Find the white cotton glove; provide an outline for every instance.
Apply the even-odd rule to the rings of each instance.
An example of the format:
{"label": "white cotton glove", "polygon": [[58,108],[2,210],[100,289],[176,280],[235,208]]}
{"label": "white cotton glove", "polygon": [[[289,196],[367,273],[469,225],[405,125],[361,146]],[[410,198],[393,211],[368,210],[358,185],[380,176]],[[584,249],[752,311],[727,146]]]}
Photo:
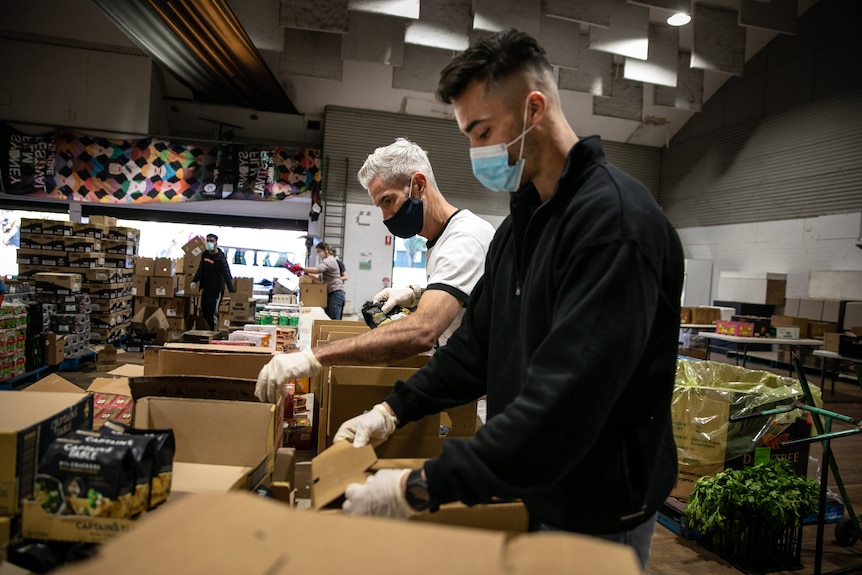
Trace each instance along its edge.
{"label": "white cotton glove", "polygon": [[395,306],[399,305],[406,308],[412,308],[419,304],[415,292],[413,288],[409,287],[405,288],[386,288],[375,295],[372,301],[376,303],[384,302],[380,309],[386,314],[390,313]]}
{"label": "white cotton glove", "polygon": [[346,499],[342,506],[344,512],[355,515],[366,515],[402,519],[406,519],[418,513],[410,507],[406,500],[401,485],[403,477],[410,473],[411,469],[382,469],[367,478],[364,484],[354,483],[349,484],[345,492]]}
{"label": "white cotton glove", "polygon": [[302,378],[311,376],[322,370],[322,366],[309,348],[299,352],[275,355],[260,371],[256,382],[255,395],[261,402],[276,402],[279,396],[284,395],[284,385],[292,379]]}
{"label": "white cotton glove", "polygon": [[382,404],[376,404],[372,409],[341,424],[334,437],[333,442],[344,440],[351,441],[355,447],[361,447],[370,443],[373,446],[381,445],[396,429],[396,420]]}

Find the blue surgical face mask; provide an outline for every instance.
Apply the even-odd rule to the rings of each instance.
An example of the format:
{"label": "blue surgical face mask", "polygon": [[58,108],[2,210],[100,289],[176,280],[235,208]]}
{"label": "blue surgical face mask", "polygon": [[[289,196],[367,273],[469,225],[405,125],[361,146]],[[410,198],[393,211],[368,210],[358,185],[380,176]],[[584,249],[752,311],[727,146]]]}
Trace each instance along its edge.
{"label": "blue surgical face mask", "polygon": [[209,252],[210,251],[214,250],[215,244],[212,242],[206,242],[206,248]]}
{"label": "blue surgical face mask", "polygon": [[[524,141],[525,136],[536,124],[526,127],[527,114],[530,102],[526,102],[524,113],[524,128],[521,134],[510,142],[471,148],[470,151],[472,168],[474,175],[484,186],[493,191],[513,192],[518,189],[523,171],[525,160],[523,159]],[[519,157],[513,166],[508,164],[508,147],[521,140]]]}
{"label": "blue surgical face mask", "polygon": [[391,217],[383,222],[392,234],[402,238],[409,238],[418,234],[422,229],[424,222],[424,210],[422,200],[413,200],[411,196],[413,178],[411,177],[410,186],[408,190],[408,197],[396,213]]}

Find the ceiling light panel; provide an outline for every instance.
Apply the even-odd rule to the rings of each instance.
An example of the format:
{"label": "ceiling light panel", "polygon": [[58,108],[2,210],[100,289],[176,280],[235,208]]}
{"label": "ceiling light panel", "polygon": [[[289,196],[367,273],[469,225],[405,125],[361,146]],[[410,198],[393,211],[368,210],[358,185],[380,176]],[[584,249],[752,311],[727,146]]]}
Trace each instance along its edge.
{"label": "ceiling light panel", "polygon": [[312,4],[306,0],[281,0],[279,10],[279,23],[281,27],[329,32],[348,33],[349,15],[347,7],[349,0],[316,0]]}
{"label": "ceiling light panel", "polygon": [[277,14],[280,8],[280,0],[262,0],[254,3],[229,0],[229,6],[258,50],[279,51],[283,48],[283,32],[277,20],[271,16]]}
{"label": "ceiling light panel", "polygon": [[512,27],[535,36],[539,36],[541,9],[541,0],[474,0],[473,5],[474,9],[473,28],[488,31],[495,32]]}
{"label": "ceiling light panel", "polygon": [[572,68],[577,68],[579,62],[580,24],[572,21],[563,20],[542,15],[540,22],[540,30],[539,39],[546,51],[551,64],[557,66]]}
{"label": "ceiling light panel", "polygon": [[611,4],[609,2],[590,0],[546,0],[545,5],[545,15],[555,18],[560,18],[599,27],[606,28],[610,25]]}
{"label": "ceiling light panel", "polygon": [[642,121],[643,99],[644,84],[638,82],[634,82],[621,78],[613,78],[612,83],[612,95],[608,97],[593,96],[593,115],[604,116],[638,121]]}
{"label": "ceiling light panel", "polygon": [[679,53],[677,63],[677,84],[676,88],[657,86],[654,89],[653,104],[659,106],[670,107],[682,110],[697,112],[701,111],[703,100],[704,71],[690,67],[690,55],[686,53]]}
{"label": "ceiling light panel", "polygon": [[379,63],[394,66],[403,66],[403,58],[405,23],[404,19],[363,12],[356,12],[350,11],[349,32],[342,37],[341,52],[341,58]]}
{"label": "ceiling light panel", "polygon": [[437,88],[440,72],[450,61],[453,55],[453,51],[414,45],[406,44],[404,48],[403,66],[393,68],[392,88],[414,90],[435,93]]}
{"label": "ceiling light panel", "polygon": [[559,88],[562,89],[591,94],[595,96],[610,96],[612,92],[611,82],[613,67],[613,58],[611,54],[589,50],[587,46],[588,40],[586,35],[580,35],[578,46],[579,61],[577,69],[559,67]]}
{"label": "ceiling light panel", "polygon": [[677,83],[677,69],[679,38],[678,30],[665,26],[649,26],[649,42],[648,59],[644,61],[632,58],[625,58],[624,77],[629,80],[645,82],[664,86],[675,87]]}
{"label": "ceiling light panel", "polygon": [[348,5],[348,10],[352,11],[411,19],[418,19],[420,16],[420,0],[349,0]]}
{"label": "ceiling light panel", "polygon": [[611,7],[610,25],[607,29],[591,27],[589,34],[589,49],[597,50],[632,58],[646,60],[648,56],[649,8],[629,4],[624,0],[605,0]]}
{"label": "ceiling light panel", "polygon": [[691,13],[691,0],[628,0],[629,3],[647,7],[650,8],[657,8],[677,12]]}
{"label": "ceiling light panel", "polygon": [[797,22],[797,0],[771,0],[767,2],[760,0],[740,0],[738,25],[759,28],[786,34],[795,34]]}
{"label": "ceiling light panel", "polygon": [[459,51],[463,51],[469,47],[469,34],[472,24],[472,17],[470,0],[423,0],[419,20],[406,22],[405,43],[423,46]]}
{"label": "ceiling light panel", "polygon": [[742,75],[744,71],[745,55],[745,28],[737,25],[738,17],[736,11],[722,10],[700,5],[696,5],[693,18],[694,34],[690,66],[696,68],[738,75]]}
{"label": "ceiling light panel", "polygon": [[281,78],[287,78],[295,75],[322,78],[341,81],[343,73],[343,62],[341,58],[341,51],[342,35],[324,32],[292,29],[286,29],[284,35],[284,48],[281,54],[279,65],[279,74]]}

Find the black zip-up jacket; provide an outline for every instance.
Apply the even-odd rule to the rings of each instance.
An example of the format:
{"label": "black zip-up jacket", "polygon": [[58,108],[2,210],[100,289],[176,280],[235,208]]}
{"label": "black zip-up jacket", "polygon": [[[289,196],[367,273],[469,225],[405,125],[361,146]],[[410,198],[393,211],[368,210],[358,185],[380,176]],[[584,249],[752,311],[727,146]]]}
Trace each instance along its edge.
{"label": "black zip-up jacket", "polygon": [[227,284],[229,292],[234,292],[233,281],[229,266],[224,253],[220,248],[216,248],[216,253],[213,254],[206,250],[202,254],[199,267],[192,281],[199,282],[200,289],[221,294]]}
{"label": "black zip-up jacket", "polygon": [[511,213],[497,231],[486,260],[484,276],[472,294],[461,327],[424,367],[405,382],[398,381],[387,400],[399,419],[399,425],[487,395],[487,422],[473,438],[445,440],[442,454],[424,464],[430,493],[441,503],[458,500],[472,505],[495,497],[523,499],[533,519],[560,529],[590,534],[618,533],[638,526],[658,509],[674,485],[677,461],[670,412],[676,360],[684,255],[676,232],[645,186],[606,162],[598,137],[580,140],[570,152],[554,195],[542,206],[533,184],[527,184],[511,198]]}

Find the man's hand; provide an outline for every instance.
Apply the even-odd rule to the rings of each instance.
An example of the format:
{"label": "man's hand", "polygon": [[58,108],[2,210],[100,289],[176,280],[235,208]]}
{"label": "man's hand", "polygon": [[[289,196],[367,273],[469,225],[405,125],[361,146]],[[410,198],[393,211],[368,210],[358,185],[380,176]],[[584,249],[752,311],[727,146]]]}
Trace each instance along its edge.
{"label": "man's hand", "polygon": [[373,446],[381,445],[396,429],[396,419],[383,404],[377,404],[369,411],[348,420],[341,424],[334,437],[333,442],[344,440],[351,441],[355,447],[361,447],[370,443]]}
{"label": "man's hand", "polygon": [[255,389],[255,395],[262,402],[276,402],[279,396],[284,395],[284,384],[293,379],[308,377],[317,373],[321,370],[322,366],[309,348],[300,352],[275,355],[259,372]]}
{"label": "man's hand", "polygon": [[352,483],[346,488],[345,495],[346,499],[342,506],[343,511],[349,514],[360,515],[369,515],[401,519],[407,519],[417,513],[406,501],[402,484],[411,469],[383,469],[368,477],[364,484]]}
{"label": "man's hand", "polygon": [[390,313],[396,305],[407,308],[415,308],[418,304],[418,299],[413,288],[408,287],[406,288],[386,288],[375,295],[372,301],[376,303],[383,303],[381,310],[386,314]]}

